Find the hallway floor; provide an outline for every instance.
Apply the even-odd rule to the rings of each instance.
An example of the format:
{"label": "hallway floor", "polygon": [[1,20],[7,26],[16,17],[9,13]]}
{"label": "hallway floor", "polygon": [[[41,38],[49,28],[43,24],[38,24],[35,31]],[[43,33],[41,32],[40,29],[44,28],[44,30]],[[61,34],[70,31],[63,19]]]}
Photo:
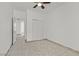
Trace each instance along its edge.
{"label": "hallway floor", "polygon": [[79,56],[79,53],[71,49],[65,47],[57,44],[48,40],[42,40],[36,41],[26,42],[25,44],[25,41],[21,39],[18,39],[14,45],[12,46],[7,55],[8,56]]}

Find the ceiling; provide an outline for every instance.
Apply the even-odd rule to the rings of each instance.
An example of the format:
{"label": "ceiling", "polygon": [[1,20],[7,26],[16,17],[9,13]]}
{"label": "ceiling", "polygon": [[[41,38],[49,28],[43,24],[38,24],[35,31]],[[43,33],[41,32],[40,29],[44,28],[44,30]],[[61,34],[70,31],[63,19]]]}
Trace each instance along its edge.
{"label": "ceiling", "polygon": [[37,3],[29,2],[12,2],[9,4],[13,5],[11,6],[17,9],[27,11],[25,10],[30,9],[41,12],[49,12],[58,7],[62,5],[64,3],[62,2],[52,2],[49,4],[44,5],[45,7],[45,9],[41,9],[40,7],[34,8],[32,7]]}

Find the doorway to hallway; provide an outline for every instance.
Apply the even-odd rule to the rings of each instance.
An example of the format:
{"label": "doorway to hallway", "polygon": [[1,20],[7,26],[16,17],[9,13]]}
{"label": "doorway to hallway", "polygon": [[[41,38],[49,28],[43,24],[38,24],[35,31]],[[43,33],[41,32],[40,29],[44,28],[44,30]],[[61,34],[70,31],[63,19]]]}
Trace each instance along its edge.
{"label": "doorway to hallway", "polygon": [[13,38],[13,43],[15,43],[16,39],[24,38],[24,20],[23,20],[19,18],[14,18],[13,21],[13,36],[14,40]]}

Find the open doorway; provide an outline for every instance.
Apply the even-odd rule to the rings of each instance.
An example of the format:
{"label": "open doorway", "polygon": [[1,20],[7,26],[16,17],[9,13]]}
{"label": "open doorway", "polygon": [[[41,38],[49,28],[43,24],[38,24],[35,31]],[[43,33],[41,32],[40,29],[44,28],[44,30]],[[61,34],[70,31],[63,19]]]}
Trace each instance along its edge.
{"label": "open doorway", "polygon": [[24,20],[23,20],[19,18],[13,18],[13,45],[17,39],[21,39],[24,38]]}
{"label": "open doorway", "polygon": [[24,11],[19,10],[15,9],[14,8],[13,12],[12,25],[12,43],[14,44],[15,43],[17,39],[22,39],[26,40],[27,34],[26,36],[27,33],[26,27],[27,28],[26,22],[27,24],[26,19],[26,12]]}

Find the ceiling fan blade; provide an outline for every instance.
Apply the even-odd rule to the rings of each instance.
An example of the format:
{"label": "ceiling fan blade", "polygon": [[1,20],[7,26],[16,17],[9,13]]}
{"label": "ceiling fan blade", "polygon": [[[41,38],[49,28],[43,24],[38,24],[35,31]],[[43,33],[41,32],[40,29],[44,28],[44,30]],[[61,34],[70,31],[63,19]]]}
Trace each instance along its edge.
{"label": "ceiling fan blade", "polygon": [[35,8],[39,5],[36,5],[32,8]]}
{"label": "ceiling fan blade", "polygon": [[44,9],[45,8],[42,4],[41,8]]}
{"label": "ceiling fan blade", "polygon": [[44,4],[50,4],[52,2],[41,2]]}

